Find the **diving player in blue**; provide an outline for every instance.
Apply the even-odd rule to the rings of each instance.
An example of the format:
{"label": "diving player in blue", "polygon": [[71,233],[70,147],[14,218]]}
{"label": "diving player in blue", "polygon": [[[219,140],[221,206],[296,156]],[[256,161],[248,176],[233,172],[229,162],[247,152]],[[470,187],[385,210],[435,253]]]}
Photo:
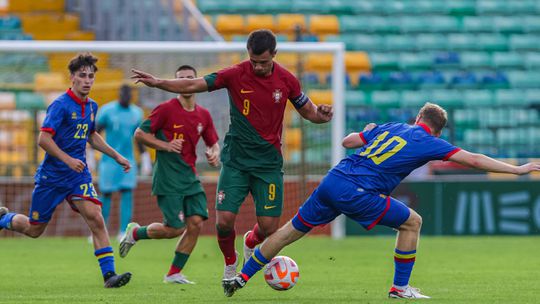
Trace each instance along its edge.
{"label": "diving player in blue", "polygon": [[412,126],[400,123],[389,123],[378,126],[372,123],[367,125],[363,132],[349,134],[342,143],[345,148],[360,148],[356,153],[344,159],[325,176],[318,187],[301,207],[293,219],[268,238],[254,253],[237,276],[224,286],[225,296],[232,296],[236,290],[243,287],[251,277],[273,258],[284,247],[301,238],[314,227],[329,223],[339,215],[344,214],[368,230],[372,229],[375,225],[382,225],[394,228],[398,231],[394,259],[395,268],[394,281],[389,293],[390,298],[430,298],[409,285],[409,280],[415,260],[418,239],[422,222],[422,218],[413,210],[390,196],[394,188],[413,170],[432,160],[448,160],[486,171],[519,174],[524,174],[534,171],[540,171],[540,163],[530,163],[520,166],[516,166],[504,163],[480,154],[471,153],[456,147],[443,140],[438,138],[447,122],[447,112],[436,104],[426,103],[417,116],[416,124]]}
{"label": "diving player in blue", "polygon": [[[111,102],[101,107],[96,121],[98,134],[104,129],[106,142],[117,151],[127,158],[130,163],[135,163],[134,151],[133,147],[134,141],[134,132],[142,122],[143,118],[143,112],[141,108],[131,102],[132,98],[131,88],[127,85],[123,85],[120,89],[120,97],[117,101]],[[126,226],[131,222],[133,206],[133,194],[132,192],[136,185],[137,174],[136,165],[127,173],[123,172],[114,159],[104,154],[99,165],[99,189],[102,195],[101,200],[103,204],[102,209],[102,213],[106,223],[108,223],[110,213],[112,193],[120,191],[120,219],[118,236],[121,237],[125,232]],[[137,144],[141,157],[141,170],[143,175],[147,175],[151,174],[151,160],[149,154],[142,144]]]}
{"label": "diving player in blue", "polygon": [[66,199],[73,210],[81,214],[93,235],[94,253],[98,260],[104,280],[104,287],[109,288],[120,287],[128,283],[131,277],[129,272],[117,275],[115,271],[114,256],[101,212],[101,203],[94,188],[91,175],[86,165],[86,146],[88,142],[95,149],[113,158],[127,173],[130,169],[130,162],[109,146],[95,130],[95,115],[98,109],[96,102],[87,97],[94,82],[97,69],[96,63],[98,59],[88,52],[76,56],[69,63],[68,68],[70,72],[71,88],[52,102],[48,108],[39,136],[38,145],[47,152],[35,175],[35,187],[33,192],[29,216],[9,212],[6,207],[0,207],[0,227],[21,233],[33,238],[39,237],[45,230],[57,206]]}

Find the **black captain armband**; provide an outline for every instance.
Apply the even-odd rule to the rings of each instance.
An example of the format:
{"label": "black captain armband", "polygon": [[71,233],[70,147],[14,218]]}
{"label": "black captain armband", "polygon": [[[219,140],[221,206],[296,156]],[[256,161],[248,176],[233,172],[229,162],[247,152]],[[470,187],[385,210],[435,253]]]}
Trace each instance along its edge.
{"label": "black captain armband", "polygon": [[301,108],[309,101],[309,97],[302,92],[300,95],[290,100],[296,109],[300,109]]}

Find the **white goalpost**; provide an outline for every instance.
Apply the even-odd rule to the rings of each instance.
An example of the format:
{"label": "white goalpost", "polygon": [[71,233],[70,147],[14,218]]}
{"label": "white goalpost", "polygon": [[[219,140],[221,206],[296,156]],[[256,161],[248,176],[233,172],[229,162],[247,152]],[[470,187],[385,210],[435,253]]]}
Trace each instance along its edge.
{"label": "white goalpost", "polygon": [[[245,43],[237,42],[172,42],[150,41],[143,42],[121,41],[5,41],[0,41],[0,54],[33,54],[72,53],[86,51],[109,54],[111,63],[115,66],[115,61],[122,62],[122,65],[116,65],[115,69],[124,70],[125,82],[131,68],[136,68],[148,71],[160,77],[173,78],[173,65],[179,61],[165,59],[169,56],[179,55],[206,63],[231,54],[238,56],[246,56]],[[278,53],[276,61],[280,63],[280,53],[292,53],[300,55],[311,53],[330,53],[333,57],[330,88],[332,93],[334,115],[331,124],[331,146],[330,151],[331,159],[327,159],[329,167],[338,163],[345,156],[345,151],[341,146],[341,140],[345,131],[345,48],[343,43],[317,43],[279,42],[278,47]],[[331,233],[333,238],[339,239],[345,237],[345,219],[341,216],[332,223]],[[160,93],[149,90],[147,94],[142,96],[147,99],[159,100]],[[159,65],[165,66],[160,70],[155,70],[153,67]],[[199,73],[201,77],[204,73]],[[170,69],[165,72],[166,68]]]}

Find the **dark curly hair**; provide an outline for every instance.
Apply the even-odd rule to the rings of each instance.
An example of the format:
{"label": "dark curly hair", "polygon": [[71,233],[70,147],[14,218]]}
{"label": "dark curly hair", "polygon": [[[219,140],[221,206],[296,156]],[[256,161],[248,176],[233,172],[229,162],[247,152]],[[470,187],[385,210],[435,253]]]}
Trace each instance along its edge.
{"label": "dark curly hair", "polygon": [[69,70],[72,75],[82,67],[88,67],[92,68],[94,72],[98,71],[96,64],[98,60],[98,58],[93,55],[89,52],[84,52],[86,53],[80,53],[70,60],[68,67]]}

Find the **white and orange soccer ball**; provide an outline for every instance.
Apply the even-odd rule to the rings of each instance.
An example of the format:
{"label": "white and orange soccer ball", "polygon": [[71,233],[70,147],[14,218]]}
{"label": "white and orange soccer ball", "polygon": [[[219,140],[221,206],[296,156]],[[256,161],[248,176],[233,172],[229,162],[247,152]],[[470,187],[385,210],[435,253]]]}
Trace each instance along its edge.
{"label": "white and orange soccer ball", "polygon": [[276,290],[286,290],[290,289],[295,286],[298,281],[299,277],[299,269],[295,261],[290,258],[286,256],[276,256],[265,266],[264,273],[264,277],[267,284],[271,287]]}

